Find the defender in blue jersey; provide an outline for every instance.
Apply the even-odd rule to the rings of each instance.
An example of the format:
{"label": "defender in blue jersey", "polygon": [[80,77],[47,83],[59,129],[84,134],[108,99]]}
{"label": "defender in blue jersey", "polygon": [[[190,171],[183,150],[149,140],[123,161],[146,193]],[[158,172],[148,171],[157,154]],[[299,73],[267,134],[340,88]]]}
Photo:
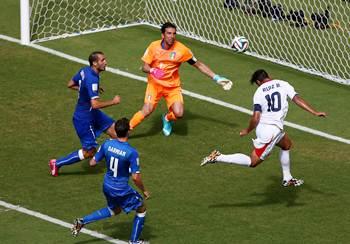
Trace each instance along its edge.
{"label": "defender in blue jersey", "polygon": [[99,97],[99,92],[104,92],[99,83],[100,79],[99,74],[106,69],[107,62],[105,56],[102,52],[97,51],[90,54],[89,59],[90,66],[80,69],[67,84],[68,88],[79,91],[79,95],[75,110],[73,117],[73,123],[77,134],[80,139],[82,148],[73,152],[68,155],[58,159],[51,159],[49,162],[50,171],[52,176],[58,176],[58,170],[63,166],[75,163],[87,158],[91,158],[95,153],[98,145],[96,142],[96,138],[103,132],[107,133],[112,138],[116,138],[116,135],[114,127],[114,120],[101,111],[100,109],[121,103],[120,102],[120,97],[116,96],[111,100],[105,101],[101,101]]}
{"label": "defender in blue jersey", "polygon": [[94,166],[103,159],[105,159],[107,171],[104,177],[103,190],[107,203],[107,207],[98,210],[82,218],[76,219],[71,230],[73,236],[77,236],[84,225],[119,214],[122,210],[127,213],[133,210],[136,210],[136,214],[133,223],[131,235],[129,243],[135,244],[144,243],[139,237],[142,231],[144,224],[146,212],[146,208],[144,204],[142,196],[128,184],[130,172],[135,184],[142,192],[146,200],[150,197],[150,193],[145,188],[141,178],[138,152],[128,143],[129,119],[123,118],[116,122],[115,129],[117,135],[117,139],[106,140],[100,147],[95,155],[90,161],[90,166]]}

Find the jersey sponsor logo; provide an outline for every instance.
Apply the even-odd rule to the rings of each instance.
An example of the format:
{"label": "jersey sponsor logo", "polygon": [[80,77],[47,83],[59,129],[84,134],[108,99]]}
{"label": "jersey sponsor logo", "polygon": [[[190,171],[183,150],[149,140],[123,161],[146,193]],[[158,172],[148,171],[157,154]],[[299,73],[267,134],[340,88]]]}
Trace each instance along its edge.
{"label": "jersey sponsor logo", "polygon": [[177,52],[171,52],[170,54],[170,58],[171,60],[175,59],[176,53]]}
{"label": "jersey sponsor logo", "polygon": [[95,92],[99,91],[98,90],[98,84],[92,84],[92,90]]}

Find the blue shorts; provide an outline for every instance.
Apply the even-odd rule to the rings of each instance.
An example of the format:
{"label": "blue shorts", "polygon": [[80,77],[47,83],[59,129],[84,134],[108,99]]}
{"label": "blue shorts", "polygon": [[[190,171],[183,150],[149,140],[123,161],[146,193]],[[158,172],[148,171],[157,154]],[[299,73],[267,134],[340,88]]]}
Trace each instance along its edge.
{"label": "blue shorts", "polygon": [[117,195],[111,191],[104,187],[103,190],[105,196],[107,201],[108,208],[112,210],[113,210],[117,207],[120,207],[125,213],[129,213],[130,211],[135,210],[140,207],[143,203],[143,199],[141,195],[136,191],[130,187],[130,191],[125,195]]}
{"label": "blue shorts", "polygon": [[95,110],[92,119],[82,119],[74,117],[73,118],[73,123],[77,134],[80,140],[83,149],[88,150],[98,146],[97,141],[96,143],[96,138],[100,136],[100,134],[108,129],[114,122],[114,120],[101,111],[99,110]]}

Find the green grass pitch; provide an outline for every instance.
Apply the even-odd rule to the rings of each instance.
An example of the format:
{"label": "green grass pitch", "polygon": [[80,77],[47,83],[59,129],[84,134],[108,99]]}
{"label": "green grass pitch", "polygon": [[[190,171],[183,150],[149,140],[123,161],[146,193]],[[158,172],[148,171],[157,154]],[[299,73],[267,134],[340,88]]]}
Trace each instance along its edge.
{"label": "green grass pitch", "polygon": [[[142,238],[158,244],[264,243],[347,243],[350,238],[348,229],[350,196],[348,183],[350,168],[350,154],[349,145],[309,134],[286,126],[294,144],[291,154],[293,175],[305,179],[305,185],[300,188],[284,188],[280,186],[281,175],[277,150],[260,166],[254,169],[224,165],[218,165],[199,168],[200,160],[214,148],[226,153],[237,151],[247,153],[251,151],[251,140],[255,134],[239,139],[238,132],[248,124],[249,115],[185,96],[185,117],[176,123],[173,135],[167,138],[162,135],[160,117],[166,106],[162,101],[155,112],[136,129],[129,140],[139,151],[144,181],[153,196],[147,203],[148,212]],[[89,169],[87,161],[63,168],[58,178],[51,178],[48,173],[47,160],[52,157],[64,155],[80,146],[71,122],[77,94],[66,88],[66,83],[82,65],[30,48],[0,40],[1,67],[0,72],[0,113],[1,141],[0,200],[17,205],[69,222],[106,205],[101,190],[104,171],[103,165]],[[243,55],[234,54],[230,51],[179,37],[186,44],[190,47],[198,59],[209,65],[213,70],[232,79],[235,83],[232,91],[226,92],[185,63],[181,69],[184,89],[247,108],[252,107],[252,95],[256,88],[248,83],[250,75],[256,68],[264,68],[274,76],[291,82],[299,93],[315,107],[329,113],[326,119],[315,118],[291,104],[287,120],[305,126],[345,138],[350,139],[348,103],[350,99],[350,87],[342,85]],[[92,50],[101,49],[106,53],[110,66],[142,76],[140,58],[149,42],[160,37],[159,31],[148,27],[134,27],[126,29],[48,42],[42,45],[85,59]],[[83,234],[74,240],[67,229],[11,210],[0,207],[0,243],[104,243],[105,241]],[[142,105],[145,87],[145,83],[106,72],[102,74],[102,84],[106,91],[102,98],[107,99],[118,93],[122,98],[122,104],[103,110],[115,118],[124,116],[131,117]],[[122,215],[92,224],[87,227],[117,239],[128,240],[133,214]],[[4,0],[5,7],[0,16],[0,33],[19,38],[18,3],[8,0]]]}

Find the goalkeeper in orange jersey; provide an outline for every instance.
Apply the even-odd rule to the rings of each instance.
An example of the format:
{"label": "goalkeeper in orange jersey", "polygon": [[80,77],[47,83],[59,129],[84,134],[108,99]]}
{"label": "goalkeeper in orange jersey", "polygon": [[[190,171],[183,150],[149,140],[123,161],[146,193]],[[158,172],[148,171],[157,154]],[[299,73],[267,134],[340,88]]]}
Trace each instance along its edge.
{"label": "goalkeeper in orange jersey", "polygon": [[144,104],[141,110],[134,114],[130,122],[130,129],[134,128],[139,124],[149,115],[153,112],[159,101],[164,96],[168,108],[168,112],[162,115],[163,128],[162,130],[165,136],[169,136],[171,134],[173,122],[182,117],[184,112],[183,99],[181,91],[181,83],[179,75],[179,67],[185,61],[212,79],[218,84],[222,86],[224,90],[230,90],[232,86],[231,81],[215,73],[206,65],[195,58],[190,49],[178,41],[176,41],[176,26],[168,22],[162,25],[161,30],[162,39],[151,43],[145,52],[142,58],[143,64],[142,71],[148,74],[147,78],[148,82],[144,100]]}

